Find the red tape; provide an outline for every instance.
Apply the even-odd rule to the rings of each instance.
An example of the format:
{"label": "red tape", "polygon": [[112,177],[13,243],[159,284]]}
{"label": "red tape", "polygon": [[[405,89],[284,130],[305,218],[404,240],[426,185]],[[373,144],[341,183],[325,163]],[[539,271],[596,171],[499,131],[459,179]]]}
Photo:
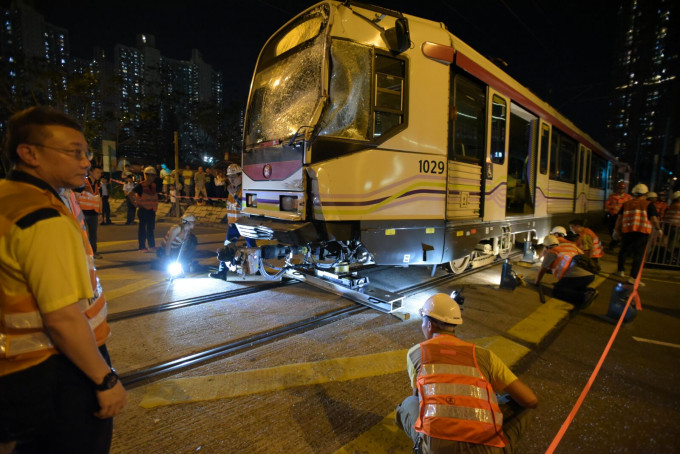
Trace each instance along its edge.
{"label": "red tape", "polygon": [[[616,326],[597,364],[574,406],[546,451],[546,454],[553,454],[580,408],[595,380],[610,350],[622,324],[632,300],[635,299],[636,309],[642,311],[641,301],[638,293],[638,289],[644,267],[644,260],[643,260],[634,283],[633,291],[629,297]],[[648,240],[643,257],[647,257],[647,251],[649,244]]]}

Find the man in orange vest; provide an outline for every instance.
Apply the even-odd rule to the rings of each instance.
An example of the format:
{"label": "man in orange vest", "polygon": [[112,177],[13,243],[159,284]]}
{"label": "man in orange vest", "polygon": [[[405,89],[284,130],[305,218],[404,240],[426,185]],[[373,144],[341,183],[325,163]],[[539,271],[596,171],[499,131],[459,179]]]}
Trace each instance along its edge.
{"label": "man in orange vest", "polygon": [[[621,236],[622,242],[618,257],[618,270],[616,274],[621,277],[625,276],[624,270],[627,257],[632,254],[633,260],[630,276],[628,282],[633,284],[637,276],[643,260],[646,246],[653,229],[657,231],[659,235],[663,234],[655,206],[646,199],[646,195],[649,191],[647,186],[643,184],[637,184],[632,191],[634,198],[623,205],[615,227],[617,234]],[[639,286],[644,286],[644,282],[640,282]]]}
{"label": "man in orange vest", "polygon": [[612,239],[609,245],[609,249],[612,250],[618,245],[619,241],[614,239],[614,232],[619,213],[624,203],[632,199],[631,195],[626,193],[626,183],[623,181],[619,181],[616,186],[616,193],[611,194],[605,203],[605,209],[606,221],[610,235]]}
{"label": "man in orange vest", "polygon": [[604,249],[598,236],[590,229],[584,226],[584,221],[581,219],[570,220],[569,227],[573,233],[578,235],[578,239],[576,241],[576,246],[581,249],[586,257],[590,258],[595,265],[599,273],[599,258],[604,257]]}
{"label": "man in orange vest", "polygon": [[553,288],[553,296],[570,303],[581,310],[587,307],[595,300],[599,292],[587,286],[594,281],[594,275],[580,266],[574,258],[584,253],[575,244],[560,244],[555,235],[547,235],[543,241],[543,262],[534,284],[538,286],[546,273],[551,272],[557,281]]}
{"label": "man in orange vest", "polygon": [[[532,390],[525,384],[491,351],[459,339],[455,334],[455,327],[463,323],[459,304],[447,294],[439,293],[427,299],[420,310],[425,341],[412,347],[407,354],[407,367],[414,392],[397,407],[396,423],[413,440],[415,452],[426,452],[432,454],[455,452],[475,452],[480,447],[486,452],[506,452],[520,437],[526,425],[526,408],[537,408],[538,399]],[[499,405],[495,392],[508,394],[510,401]]]}
{"label": "man in orange vest", "polygon": [[97,251],[97,233],[100,215],[102,211],[102,203],[100,186],[101,168],[97,166],[93,166],[88,172],[88,176],[84,180],[84,186],[77,190],[75,194],[85,219],[89,241],[95,258],[101,258]]}
{"label": "man in orange vest", "polygon": [[33,107],[13,115],[9,120],[5,153],[13,168],[5,180],[0,181],[0,327],[0,445],[16,442],[16,452],[85,453],[108,454],[112,435],[112,419],[125,405],[126,393],[111,365],[105,343],[110,333],[106,320],[106,301],[101,291],[91,255],[92,251],[83,228],[59,196],[59,191],[80,187],[90,166],[91,154],[79,124],[62,113],[46,107]]}

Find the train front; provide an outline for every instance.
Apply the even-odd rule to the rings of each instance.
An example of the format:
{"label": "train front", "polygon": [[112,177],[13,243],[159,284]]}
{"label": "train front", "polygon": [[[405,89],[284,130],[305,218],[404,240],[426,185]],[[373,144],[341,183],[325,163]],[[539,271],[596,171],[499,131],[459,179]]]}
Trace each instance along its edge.
{"label": "train front", "polygon": [[[288,23],[269,39],[259,56],[251,87],[244,128],[242,215],[237,224],[240,235],[258,240],[258,248],[232,249],[232,265],[245,275],[259,270],[265,277],[276,277],[288,268],[336,269],[371,262],[372,256],[361,241],[359,220],[363,218],[340,204],[335,211],[320,209],[323,201],[326,207],[334,206],[331,200],[339,190],[357,184],[353,176],[357,170],[371,164],[356,157],[366,149],[375,150],[377,143],[403,129],[403,101],[405,61],[390,57],[389,47],[406,49],[409,43],[406,20],[399,14],[387,10],[382,16],[374,11],[359,10],[336,2],[326,2],[312,7]],[[368,46],[349,39],[354,32],[349,30],[356,21],[360,21],[365,32],[374,35],[375,42],[386,49],[381,52],[378,45]],[[381,102],[375,107],[374,90],[380,91]],[[332,36],[340,29],[349,34],[347,38]],[[376,71],[380,72],[377,90],[374,85]],[[385,158],[376,156],[375,165]]]}

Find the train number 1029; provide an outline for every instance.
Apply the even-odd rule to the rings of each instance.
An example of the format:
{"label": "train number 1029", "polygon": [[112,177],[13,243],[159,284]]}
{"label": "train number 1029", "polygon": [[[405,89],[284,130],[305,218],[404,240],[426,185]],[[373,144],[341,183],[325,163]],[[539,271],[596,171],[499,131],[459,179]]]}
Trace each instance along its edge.
{"label": "train number 1029", "polygon": [[445,165],[443,161],[429,160],[419,160],[419,172],[422,173],[443,174],[445,169]]}

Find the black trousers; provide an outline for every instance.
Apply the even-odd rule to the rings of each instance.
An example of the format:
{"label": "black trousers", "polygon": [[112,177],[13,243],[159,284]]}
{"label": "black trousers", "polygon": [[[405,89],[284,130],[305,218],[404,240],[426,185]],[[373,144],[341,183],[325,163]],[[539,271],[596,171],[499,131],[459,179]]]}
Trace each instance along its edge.
{"label": "black trousers", "polygon": [[102,223],[110,223],[111,212],[110,207],[109,200],[109,196],[101,196],[102,200]]}
{"label": "black trousers", "polygon": [[[13,454],[57,454],[80,453],[105,454],[109,452],[113,426],[113,418],[102,420],[93,415],[99,408],[94,386],[88,377],[63,355],[58,354],[37,365],[21,371],[0,377],[0,442],[17,441]],[[101,346],[99,350],[110,365],[110,360],[105,346]]]}
{"label": "black trousers", "polygon": [[138,233],[139,249],[145,249],[148,241],[148,248],[155,248],[155,242],[154,232],[155,228],[155,211],[139,207],[138,211],[139,223]]}
{"label": "black trousers", "polygon": [[630,277],[636,278],[643,260],[646,246],[649,238],[649,234],[638,232],[630,232],[622,235],[621,248],[618,257],[618,271],[624,271],[626,261],[629,255],[633,255],[633,260],[631,268]]}
{"label": "black trousers", "polygon": [[571,303],[577,306],[584,305],[586,298],[586,292],[589,284],[594,281],[595,276],[591,274],[590,276],[574,277],[568,277],[560,279],[553,287],[553,296],[564,301]]}
{"label": "black trousers", "polygon": [[130,199],[131,198],[126,198],[127,213],[126,224],[131,224],[134,222],[136,209],[135,205],[134,205]]}
{"label": "black trousers", "polygon": [[95,214],[84,214],[85,222],[87,228],[88,238],[92,249],[94,254],[97,255],[97,238],[98,220],[99,216],[96,212],[92,212]]}

